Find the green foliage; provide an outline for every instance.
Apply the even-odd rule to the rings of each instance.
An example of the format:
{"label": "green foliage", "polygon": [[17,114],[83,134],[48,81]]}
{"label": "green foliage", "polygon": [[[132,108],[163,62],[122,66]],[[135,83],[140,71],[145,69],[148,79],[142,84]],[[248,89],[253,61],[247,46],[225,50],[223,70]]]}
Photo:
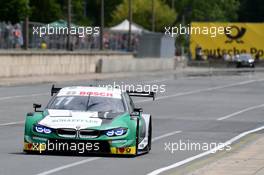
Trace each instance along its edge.
{"label": "green foliage", "polygon": [[113,19],[112,18],[112,14],[114,10],[115,10],[117,6],[121,4],[123,0],[105,0],[105,17],[106,21],[105,21],[107,26],[111,26],[110,25]]}
{"label": "green foliage", "polygon": [[28,0],[1,0],[0,3],[0,21],[10,21],[14,23],[18,22],[22,20],[29,14],[30,14],[30,10],[28,4]]}
{"label": "green foliage", "polygon": [[[151,30],[151,26],[152,22],[151,23],[152,17],[152,1],[150,0],[146,1],[140,0],[133,0],[132,8],[133,14],[133,21],[147,29]],[[155,30],[158,31],[162,31],[164,30],[164,26],[172,25],[174,22],[177,16],[176,12],[169,7],[164,1],[160,0],[154,0],[155,4]],[[112,24],[116,24],[119,23],[125,19],[128,19],[128,0],[124,0],[120,5],[118,5],[112,15],[113,21],[112,19]]]}
{"label": "green foliage", "polygon": [[31,10],[32,8],[32,13],[30,17],[30,21],[34,21],[38,22],[49,23],[57,20],[63,18],[63,12],[61,8],[61,6],[57,0],[31,0],[30,2]]}
{"label": "green foliage", "polygon": [[[31,0],[30,7],[31,5],[32,11],[32,15],[30,16],[30,20],[39,22],[48,23],[59,20],[60,19],[67,19],[67,0]],[[72,21],[77,24],[82,25],[87,25],[91,24],[91,20],[90,22],[89,19],[85,17],[84,12],[84,5],[85,5],[83,0],[72,0],[72,5],[71,3],[72,9]]]}
{"label": "green foliage", "polygon": [[[90,25],[99,26],[100,24],[101,16],[100,12],[101,8],[101,0],[87,0],[88,4],[87,9],[87,18],[93,23]],[[112,17],[112,13],[115,9],[123,0],[104,0],[104,8],[105,26],[109,26],[111,25]]]}
{"label": "green foliage", "polygon": [[264,1],[262,0],[241,0],[241,7],[239,11],[239,21],[246,22],[264,22]]}
{"label": "green foliage", "polygon": [[237,13],[239,6],[239,2],[236,0],[217,0],[219,1],[211,0],[201,0],[197,1],[194,1],[192,6],[194,9],[193,8],[192,19],[194,21],[234,21],[238,18]]}
{"label": "green foliage", "polygon": [[85,9],[84,5],[85,5],[83,0],[73,0],[72,3],[72,20],[75,24],[82,25],[90,25],[91,23],[91,21],[87,18],[86,18],[84,14],[85,14],[84,9]]}
{"label": "green foliage", "polygon": [[185,18],[187,23],[189,23],[192,21],[212,21],[216,22],[217,21],[221,22],[230,21],[236,21],[238,17],[237,13],[239,9],[240,5],[239,0],[177,0],[175,1],[175,5],[176,11],[180,13],[179,14],[180,18],[178,18],[177,22],[181,22],[183,18],[184,15]]}
{"label": "green foliage", "polygon": [[[174,9],[171,9],[173,0],[154,0],[155,4],[156,27],[156,31],[162,30],[165,25],[175,25],[175,19],[178,23],[185,19],[185,23],[189,23],[192,21],[225,21],[260,22],[264,21],[264,0],[174,0]],[[46,23],[52,22],[61,19],[67,19],[67,0],[0,0],[0,21],[10,21],[14,23],[24,20],[25,16],[29,15],[31,21]],[[101,0],[72,0],[72,18],[74,23],[81,25],[100,25],[100,21],[101,17],[100,12]],[[105,0],[105,25],[109,27],[120,22],[128,17],[128,0]],[[152,0],[132,0],[133,12],[133,21],[148,29],[151,29],[152,7]]]}

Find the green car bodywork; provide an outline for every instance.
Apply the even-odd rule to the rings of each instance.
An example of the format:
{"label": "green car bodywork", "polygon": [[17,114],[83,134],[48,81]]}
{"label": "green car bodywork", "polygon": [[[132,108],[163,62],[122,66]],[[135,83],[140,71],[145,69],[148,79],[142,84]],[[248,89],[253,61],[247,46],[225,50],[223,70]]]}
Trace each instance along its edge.
{"label": "green car bodywork", "polygon": [[[87,110],[69,110],[58,108],[59,109],[50,108],[49,103],[43,111],[37,110],[42,106],[38,104],[32,104],[36,112],[31,112],[26,115],[24,135],[24,151],[28,153],[75,153],[80,153],[87,154],[94,153],[132,155],[136,155],[149,152],[151,148],[151,116],[148,114],[143,114],[141,108],[134,108],[133,100],[129,97],[135,95],[133,96],[153,97],[154,100],[154,94],[150,95],[146,93],[142,94],[134,91],[129,94],[128,92],[116,91],[110,91],[107,89],[98,89],[95,87],[67,87],[62,89],[52,86],[51,93],[52,97],[54,92],[58,94],[49,101],[53,103],[56,96],[61,97],[59,93],[64,94],[69,92],[74,93],[78,92],[82,95],[87,95],[89,99],[92,92],[95,96],[100,95],[104,96],[113,93],[117,96],[120,95],[122,102],[125,107],[123,112],[100,112]],[[61,125],[62,122],[67,122],[66,125]],[[94,124],[98,121],[97,125]]]}
{"label": "green car bodywork", "polygon": [[[139,133],[141,133],[144,125],[145,125],[144,121],[141,116],[131,117],[129,113],[125,113],[120,115],[116,117],[108,124],[103,124],[99,126],[87,128],[87,129],[92,130],[96,130],[105,131],[111,129],[123,127],[121,128],[127,128],[127,131],[125,135],[119,136],[109,137],[106,135],[102,135],[97,138],[88,138],[90,139],[82,138],[72,138],[72,140],[94,140],[107,141],[110,146],[110,154],[132,154],[132,155],[136,154],[136,148],[137,140],[136,142],[137,131],[136,133],[137,125],[137,119],[139,119]],[[55,131],[49,134],[39,133],[34,130],[34,126],[36,126],[44,117],[48,115],[47,109],[42,112],[38,112],[32,113],[27,114],[26,119],[25,125],[24,144],[24,151],[33,151],[41,153],[46,151],[46,145],[48,139],[55,139],[59,140],[65,138],[59,137]]]}

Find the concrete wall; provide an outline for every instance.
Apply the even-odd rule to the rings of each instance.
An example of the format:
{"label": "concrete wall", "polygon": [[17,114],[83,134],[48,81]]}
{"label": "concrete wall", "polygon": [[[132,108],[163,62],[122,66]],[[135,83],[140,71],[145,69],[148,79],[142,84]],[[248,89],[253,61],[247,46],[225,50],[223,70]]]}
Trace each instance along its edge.
{"label": "concrete wall", "polygon": [[96,67],[98,63],[98,60],[103,59],[117,59],[119,60],[130,59],[134,58],[132,54],[118,53],[113,52],[97,53],[61,52],[44,52],[40,53],[36,52],[12,52],[8,53],[0,53],[0,77],[5,77],[28,76],[44,75],[73,74],[78,74],[93,73],[96,71]]}
{"label": "concrete wall", "polygon": [[76,74],[99,73],[131,72],[162,71],[172,70],[178,67],[183,67],[183,63],[178,58],[174,59],[170,58],[163,59],[151,58],[138,59],[134,58],[132,54],[121,53],[111,52],[94,52],[90,53],[80,52],[57,52],[20,52],[0,53],[0,77],[14,77],[25,76],[58,75]]}
{"label": "concrete wall", "polygon": [[154,71],[171,70],[175,69],[175,61],[177,60],[170,58],[165,59],[149,58],[146,58],[142,59],[126,59],[128,60],[115,59],[109,60],[111,59],[102,59],[99,64],[98,72],[104,73],[123,72],[141,72]]}

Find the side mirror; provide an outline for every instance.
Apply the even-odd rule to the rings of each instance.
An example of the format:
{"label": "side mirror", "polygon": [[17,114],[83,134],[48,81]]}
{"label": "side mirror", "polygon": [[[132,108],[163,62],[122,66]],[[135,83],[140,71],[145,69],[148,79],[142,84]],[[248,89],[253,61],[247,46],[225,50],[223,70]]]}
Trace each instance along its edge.
{"label": "side mirror", "polygon": [[143,109],[141,108],[134,108],[134,111],[130,113],[132,114],[129,115],[134,116],[140,116],[140,115],[143,111]]}
{"label": "side mirror", "polygon": [[141,112],[139,113],[143,112],[143,109],[141,108],[134,108],[135,113],[136,112]]}
{"label": "side mirror", "polygon": [[37,109],[41,108],[41,104],[35,104],[34,102],[33,107],[35,112],[42,112],[38,110]]}
{"label": "side mirror", "polygon": [[29,112],[28,111],[27,116],[34,116],[34,113],[33,112]]}

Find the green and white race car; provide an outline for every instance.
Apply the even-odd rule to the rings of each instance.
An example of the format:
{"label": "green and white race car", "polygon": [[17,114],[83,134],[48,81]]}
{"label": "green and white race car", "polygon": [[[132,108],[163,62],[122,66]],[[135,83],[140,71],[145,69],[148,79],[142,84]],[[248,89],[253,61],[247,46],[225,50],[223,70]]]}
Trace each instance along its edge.
{"label": "green and white race car", "polygon": [[145,97],[152,97],[154,101],[154,92],[148,92],[124,91],[115,88],[99,87],[86,87],[80,86],[57,88],[53,85],[51,89],[51,96],[53,96],[43,111],[40,112],[41,104],[33,104],[35,111],[27,114],[25,123],[24,144],[24,151],[31,153],[60,153],[89,154],[93,153],[114,154],[137,155],[144,153],[148,153],[151,149],[151,145],[152,127],[150,114],[143,114],[141,108],[136,108],[130,96]]}

